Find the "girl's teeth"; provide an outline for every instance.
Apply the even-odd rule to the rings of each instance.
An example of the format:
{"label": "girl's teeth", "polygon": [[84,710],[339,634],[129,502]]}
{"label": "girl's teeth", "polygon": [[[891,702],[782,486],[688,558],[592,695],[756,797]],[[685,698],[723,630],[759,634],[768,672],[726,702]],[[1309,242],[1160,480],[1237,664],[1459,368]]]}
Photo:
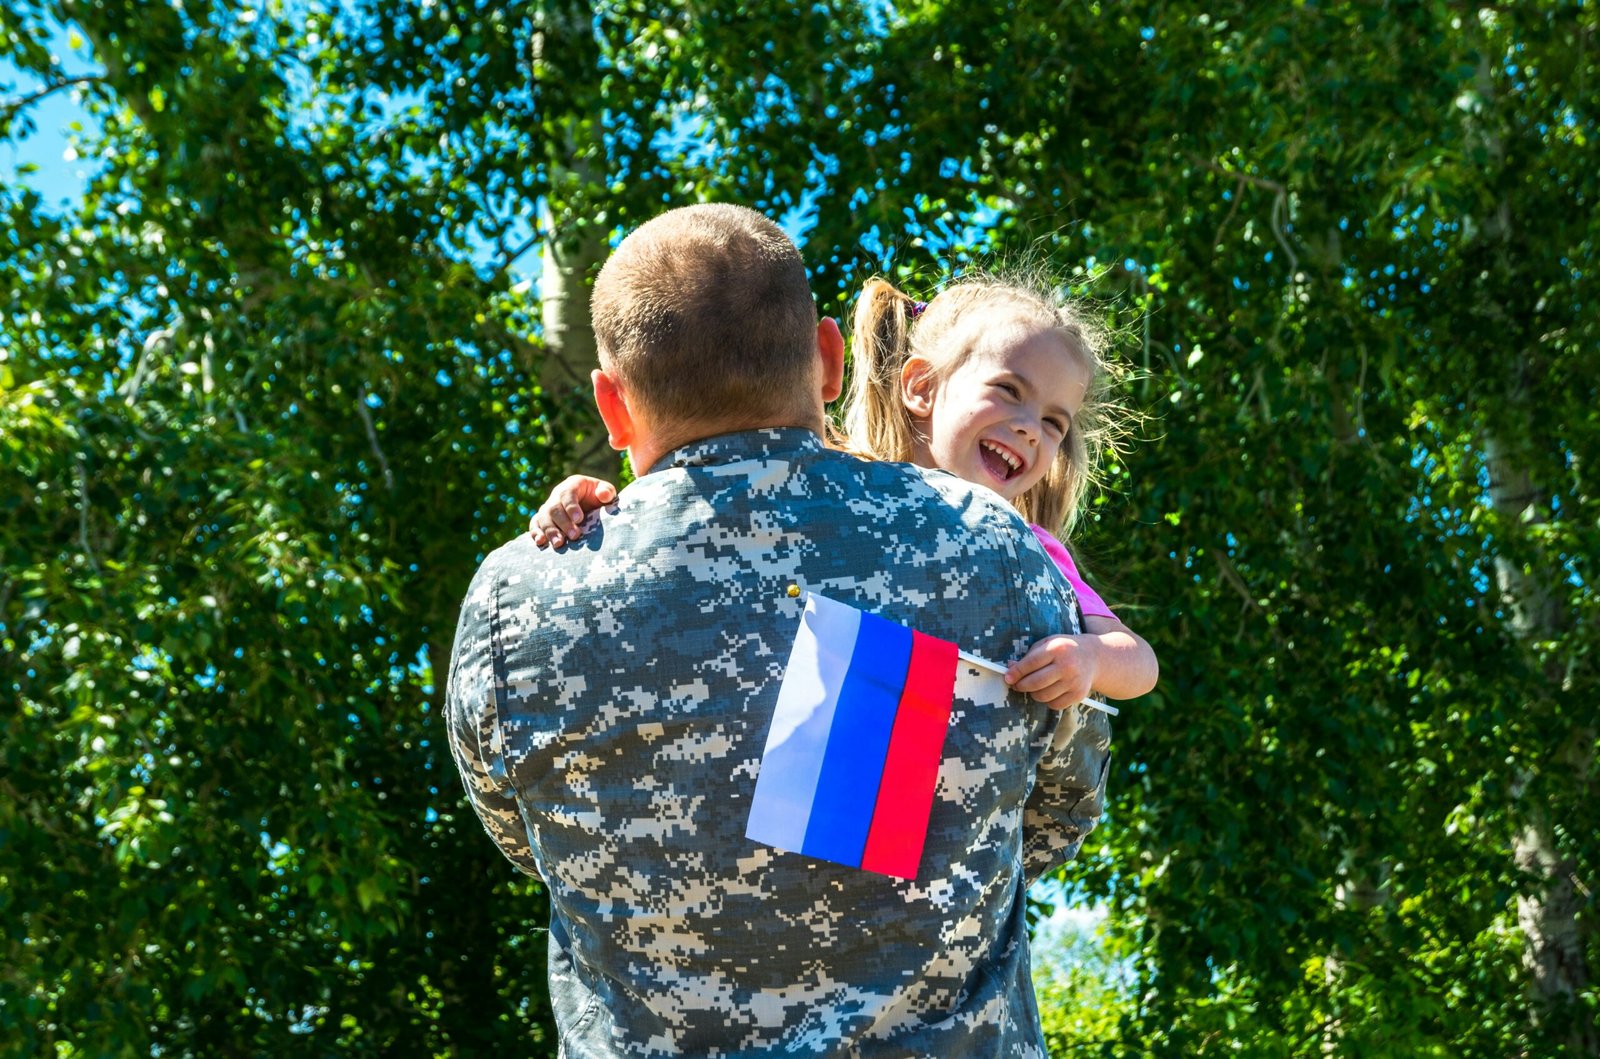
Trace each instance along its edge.
{"label": "girl's teeth", "polygon": [[1013,456],[997,446],[985,442],[983,447],[987,450],[993,453],[1001,459],[1014,471],[1018,470],[1019,462]]}

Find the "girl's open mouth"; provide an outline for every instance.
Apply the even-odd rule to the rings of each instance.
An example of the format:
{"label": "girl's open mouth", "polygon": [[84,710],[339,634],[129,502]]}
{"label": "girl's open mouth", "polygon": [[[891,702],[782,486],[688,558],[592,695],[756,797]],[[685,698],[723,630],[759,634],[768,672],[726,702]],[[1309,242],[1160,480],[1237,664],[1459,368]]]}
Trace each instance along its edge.
{"label": "girl's open mouth", "polygon": [[1022,472],[1022,463],[1018,457],[1003,447],[988,441],[979,441],[980,458],[986,469],[999,480],[1006,482]]}

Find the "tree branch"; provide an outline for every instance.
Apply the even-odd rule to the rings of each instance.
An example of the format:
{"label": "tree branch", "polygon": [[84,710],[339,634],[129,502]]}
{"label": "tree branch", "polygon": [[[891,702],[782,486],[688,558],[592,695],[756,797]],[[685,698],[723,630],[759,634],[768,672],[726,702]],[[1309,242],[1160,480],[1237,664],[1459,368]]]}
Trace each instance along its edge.
{"label": "tree branch", "polygon": [[386,489],[392,493],[394,489],[394,478],[380,445],[366,402],[368,390],[364,383],[359,390],[356,402],[357,411],[364,425],[371,449],[379,464]]}
{"label": "tree branch", "polygon": [[[1237,180],[1241,186],[1248,185],[1273,192],[1275,197],[1269,222],[1277,241],[1289,259],[1291,283],[1297,282],[1295,278],[1299,273],[1298,258],[1287,238],[1284,223],[1288,208],[1288,188],[1280,182],[1227,168],[1215,162],[1190,154],[1189,158],[1193,163],[1207,170]],[[1218,238],[1233,214],[1232,210],[1218,230]],[[1235,206],[1239,197],[1235,194]]]}
{"label": "tree branch", "polygon": [[105,81],[104,75],[95,74],[79,76],[48,84],[43,88],[35,92],[8,100],[0,104],[0,120],[8,120],[14,116],[16,112],[57,92],[81,84]]}
{"label": "tree branch", "polygon": [[1288,209],[1287,192],[1280,190],[1273,204],[1270,221],[1275,237],[1289,259],[1289,270],[1291,284],[1298,282],[1299,270],[1298,259],[1287,237],[1284,222]]}
{"label": "tree branch", "polygon": [[101,571],[89,539],[88,520],[90,506],[86,471],[82,458],[77,458],[75,462],[78,488],[80,497],[79,524],[79,542],[83,552],[94,572],[98,575]]}
{"label": "tree branch", "polygon": [[1371,445],[1371,439],[1367,435],[1364,414],[1364,396],[1365,386],[1368,370],[1368,356],[1365,345],[1360,345],[1360,368],[1356,387],[1355,404],[1355,420],[1357,428],[1361,431],[1362,437]]}
{"label": "tree branch", "polygon": [[1218,227],[1212,241],[1212,245],[1215,246],[1220,243],[1222,235],[1234,218],[1242,201],[1246,181],[1241,177],[1236,184],[1232,198],[1230,209]]}
{"label": "tree branch", "polygon": [[0,585],[0,625],[7,625],[6,610],[14,592],[15,582],[8,578]]}
{"label": "tree branch", "polygon": [[[1267,618],[1267,613],[1254,596],[1230,560],[1218,549],[1212,548],[1211,553],[1224,579],[1240,596],[1247,606],[1247,610],[1252,610]],[[1281,632],[1269,620],[1268,627],[1280,648],[1285,647],[1285,642]]]}
{"label": "tree branch", "polygon": [[1189,158],[1193,163],[1213,172],[1223,175],[1241,182],[1280,194],[1287,194],[1287,189],[1282,183],[1266,178],[1230,169],[1212,161],[1190,154]]}
{"label": "tree branch", "polygon": [[531,250],[543,240],[544,236],[535,226],[533,233],[526,241],[514,250],[504,255],[492,274],[494,278],[498,278],[507,272],[515,261]]}

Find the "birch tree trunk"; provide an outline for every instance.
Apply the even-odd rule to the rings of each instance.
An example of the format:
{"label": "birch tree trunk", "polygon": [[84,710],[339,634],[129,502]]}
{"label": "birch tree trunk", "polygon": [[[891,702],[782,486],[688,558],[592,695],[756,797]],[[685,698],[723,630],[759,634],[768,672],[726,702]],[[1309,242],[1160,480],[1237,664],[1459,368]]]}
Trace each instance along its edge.
{"label": "birch tree trunk", "polygon": [[[1517,897],[1517,920],[1525,941],[1524,962],[1536,1002],[1536,1018],[1568,1010],[1592,979],[1586,963],[1586,943],[1579,915],[1586,903],[1577,876],[1577,863],[1557,844],[1556,825],[1543,799],[1531,791],[1536,777],[1524,773],[1513,786],[1522,823],[1512,848],[1516,866],[1535,880],[1533,888]],[[1497,586],[1512,634],[1529,653],[1550,652],[1538,669],[1550,686],[1561,690],[1568,682],[1565,664],[1549,647],[1567,634],[1570,621],[1550,581],[1559,571],[1520,565],[1502,552],[1495,560]],[[1504,520],[1531,530],[1547,520],[1547,500],[1528,468],[1526,454],[1487,430],[1484,437],[1491,503]],[[1595,733],[1593,726],[1575,725],[1563,741],[1544,758],[1556,782],[1582,783],[1591,768]],[[1579,1015],[1574,1018],[1566,1039],[1572,1056],[1600,1056],[1600,1028]],[[1521,356],[1509,396],[1513,407],[1527,407],[1522,383],[1530,364]]]}
{"label": "birch tree trunk", "polygon": [[616,481],[620,466],[592,402],[590,372],[599,365],[590,312],[592,279],[607,254],[609,225],[605,208],[605,148],[602,137],[602,101],[595,93],[574,91],[574,86],[599,84],[599,49],[589,5],[568,0],[551,0],[542,7],[533,40],[532,63],[535,86],[548,98],[559,100],[566,112],[552,118],[558,133],[547,142],[548,191],[542,205],[541,226],[545,234],[540,288],[545,357],[537,376],[544,391],[564,402],[560,428],[572,432],[573,455],[568,469]]}
{"label": "birch tree trunk", "polygon": [[[1573,1006],[1590,981],[1580,911],[1585,903],[1574,858],[1561,849],[1548,805],[1538,793],[1540,777],[1525,769],[1513,782],[1514,811],[1522,821],[1512,848],[1515,865],[1534,878],[1531,888],[1517,897],[1517,919],[1525,944],[1523,959],[1534,1000],[1534,1018],[1542,1023],[1553,1017],[1571,1019],[1565,1040],[1571,1056],[1600,1056],[1600,1030]],[[1551,520],[1550,494],[1535,469],[1551,461],[1540,459],[1531,381],[1538,366],[1538,349],[1525,346],[1514,358],[1498,401],[1506,428],[1484,425],[1481,433],[1490,502],[1505,528],[1523,538]],[[1553,556],[1523,564],[1505,539],[1500,541],[1494,560],[1496,586],[1511,634],[1536,665],[1545,687],[1529,695],[1527,705],[1558,695],[1570,684],[1559,643],[1573,630],[1558,588],[1562,574]],[[1503,197],[1481,228],[1492,250],[1494,279],[1483,290],[1485,317],[1503,316],[1501,293],[1515,288],[1512,252],[1513,208]],[[1550,782],[1583,784],[1592,764],[1595,726],[1573,723],[1543,758]],[[1505,163],[1505,145],[1490,116],[1477,129],[1497,172]],[[1480,56],[1476,81],[1484,112],[1492,115],[1496,98],[1490,59]],[[1498,333],[1516,334],[1509,326]]]}
{"label": "birch tree trunk", "polygon": [[544,247],[540,287],[542,320],[544,331],[544,357],[537,376],[544,390],[570,403],[570,413],[562,418],[567,427],[581,432],[573,440],[572,471],[616,480],[620,462],[609,445],[592,400],[590,371],[599,366],[597,346],[591,322],[591,286],[594,274],[606,256],[606,242],[597,224],[578,221],[568,212],[557,213],[547,208],[542,222],[549,235]]}

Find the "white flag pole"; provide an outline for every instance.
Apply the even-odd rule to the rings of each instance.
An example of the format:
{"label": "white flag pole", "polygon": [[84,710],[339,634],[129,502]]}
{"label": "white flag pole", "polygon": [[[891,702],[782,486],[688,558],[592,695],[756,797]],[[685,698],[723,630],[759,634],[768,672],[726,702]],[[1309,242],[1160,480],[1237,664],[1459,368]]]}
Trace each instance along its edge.
{"label": "white flag pole", "polygon": [[[961,660],[982,668],[989,670],[1002,676],[1007,672],[1007,667],[998,663],[983,658],[965,651],[958,650],[958,656]],[[1086,698],[1082,700],[1081,705],[1095,709],[1115,717],[1120,714],[1117,708],[1096,700]]]}

